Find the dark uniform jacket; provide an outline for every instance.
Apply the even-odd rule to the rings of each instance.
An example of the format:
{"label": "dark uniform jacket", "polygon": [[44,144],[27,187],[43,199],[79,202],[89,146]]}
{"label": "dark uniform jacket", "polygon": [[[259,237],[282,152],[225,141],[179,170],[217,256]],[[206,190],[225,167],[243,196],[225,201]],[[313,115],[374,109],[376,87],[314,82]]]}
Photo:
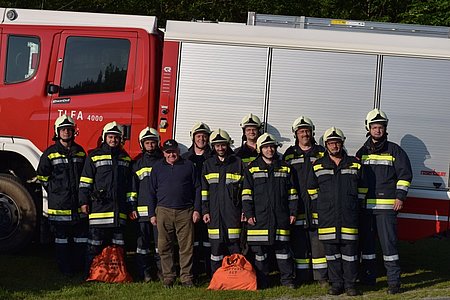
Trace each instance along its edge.
{"label": "dark uniform jacket", "polygon": [[316,228],[318,223],[318,217],[316,213],[311,213],[317,211],[317,201],[312,201],[307,192],[307,180],[309,173],[313,172],[312,165],[319,158],[323,157],[325,150],[321,145],[314,144],[309,151],[303,151],[298,145],[290,146],[283,155],[283,160],[287,162],[295,171],[297,186],[299,188],[300,194],[298,213],[295,225],[302,226],[309,228]]}
{"label": "dark uniform jacket", "polygon": [[137,211],[139,217],[138,222],[149,222],[150,189],[151,182],[150,181],[150,177],[152,170],[153,165],[158,161],[162,159],[163,157],[162,151],[158,149],[153,153],[144,152],[138,160],[134,162],[132,169],[133,170],[133,174],[132,191],[137,193],[137,200],[130,203],[133,211]]}
{"label": "dark uniform jacket", "polygon": [[356,241],[358,238],[359,214],[360,210],[360,201],[363,201],[367,192],[367,187],[364,179],[359,160],[352,156],[348,156],[344,150],[343,157],[338,166],[331,160],[328,154],[314,162],[313,167],[314,172],[310,173],[308,180],[308,192],[311,198],[317,200],[318,228],[319,239],[325,242],[337,242]]}
{"label": "dark uniform jacket", "polygon": [[296,216],[298,207],[298,196],[291,168],[283,161],[276,158],[270,166],[264,162],[263,158],[259,156],[257,159],[250,163],[245,172],[244,179],[244,184],[242,194],[243,210],[246,217],[249,218],[256,217],[256,223],[254,226],[248,225],[247,240],[250,245],[272,245],[277,241],[289,241],[290,229],[290,216]]}
{"label": "dark uniform jacket", "polygon": [[235,149],[235,153],[237,157],[241,158],[241,159],[246,166],[251,162],[256,159],[256,158],[258,155],[258,153],[256,149],[252,149],[248,147],[246,142],[240,147]]}
{"label": "dark uniform jacket", "polygon": [[131,159],[127,153],[120,148],[112,148],[103,142],[100,147],[92,151],[86,160],[80,181],[80,190],[79,195],[80,205],[84,205],[88,204],[90,206],[89,225],[96,227],[118,227],[122,224],[126,224],[127,215],[131,210],[130,203],[135,201],[136,193],[131,191],[132,172],[131,169]]}
{"label": "dark uniform jacket", "polygon": [[204,161],[211,157],[212,155],[212,151],[210,147],[209,146],[207,147],[202,155],[197,155],[194,150],[194,146],[191,146],[188,150],[188,152],[184,153],[182,156],[183,159],[185,159],[189,160],[194,163],[198,175],[201,176]]}
{"label": "dark uniform jacket", "polygon": [[208,225],[208,235],[211,240],[218,240],[223,241],[238,240],[241,232],[241,215],[242,211],[241,196],[241,192],[244,168],[243,162],[235,155],[232,154],[227,156],[223,162],[219,160],[218,156],[216,155],[208,159],[204,162],[201,180],[202,182],[202,210],[203,214],[210,214],[210,222]]}
{"label": "dark uniform jacket", "polygon": [[86,157],[86,154],[82,147],[73,142],[70,149],[65,148],[58,140],[55,144],[46,149],[41,157],[37,170],[37,177],[47,192],[48,194],[48,217],[50,221],[72,221],[79,219],[79,212],[78,189],[79,181]]}
{"label": "dark uniform jacket", "polygon": [[412,171],[410,162],[408,157],[404,150],[396,144],[388,141],[385,139],[375,145],[370,137],[363,146],[358,151],[356,155],[361,161],[365,173],[368,179],[368,186],[369,188],[367,198],[363,206],[367,212],[382,213],[389,213],[393,214],[397,213],[393,209],[394,199],[405,200],[412,180]]}

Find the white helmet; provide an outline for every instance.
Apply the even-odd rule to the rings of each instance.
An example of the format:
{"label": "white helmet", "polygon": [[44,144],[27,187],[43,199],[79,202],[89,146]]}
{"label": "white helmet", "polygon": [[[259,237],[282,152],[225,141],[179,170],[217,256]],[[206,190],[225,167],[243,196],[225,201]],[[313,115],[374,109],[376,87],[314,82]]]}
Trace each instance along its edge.
{"label": "white helmet", "polygon": [[191,141],[192,140],[194,140],[194,137],[196,133],[202,132],[208,134],[206,135],[210,135],[211,133],[210,127],[206,124],[202,122],[197,122],[192,128],[192,129],[190,132]]}
{"label": "white helmet", "polygon": [[367,114],[365,122],[365,127],[368,132],[370,129],[370,124],[375,123],[384,123],[386,127],[388,123],[388,119],[387,116],[384,112],[376,108],[372,110]]}
{"label": "white helmet", "polygon": [[106,139],[106,134],[114,134],[119,135],[122,140],[123,136],[123,126],[119,124],[115,121],[108,123],[104,126],[102,134],[102,138],[104,142]]}
{"label": "white helmet", "polygon": [[149,139],[157,141],[159,144],[160,138],[160,137],[156,129],[149,127],[147,127],[142,130],[141,131],[139,135],[139,143],[142,150],[143,148],[143,142],[147,139]]}
{"label": "white helmet", "polygon": [[74,129],[75,130],[76,125],[72,117],[68,116],[64,114],[56,119],[55,122],[54,126],[55,134],[56,138],[59,138],[59,130],[62,128],[66,127],[70,127]]}
{"label": "white helmet", "polygon": [[305,116],[300,116],[293,122],[292,127],[292,132],[294,133],[294,137],[296,137],[296,131],[300,128],[306,127],[311,129],[311,132],[313,136],[314,134],[315,127],[311,119]]}
{"label": "white helmet", "polygon": [[340,141],[344,142],[346,138],[344,134],[341,129],[334,127],[332,127],[328,129],[324,132],[323,139],[324,143],[325,143],[329,140],[335,139],[339,139]]}
{"label": "white helmet", "polygon": [[278,143],[273,135],[268,133],[263,133],[257,140],[257,146],[256,148],[258,153],[262,152],[261,151],[261,147],[267,145],[275,145],[277,148],[279,145],[279,143]]}
{"label": "white helmet", "polygon": [[229,135],[226,131],[221,129],[216,129],[218,130],[214,130],[211,134],[210,139],[211,146],[212,145],[219,143],[226,143],[230,145],[233,144],[233,139],[232,141]]}
{"label": "white helmet", "polygon": [[255,126],[258,128],[262,127],[261,126],[261,122],[259,118],[255,115],[251,113],[243,117],[240,125],[243,129],[247,126]]}

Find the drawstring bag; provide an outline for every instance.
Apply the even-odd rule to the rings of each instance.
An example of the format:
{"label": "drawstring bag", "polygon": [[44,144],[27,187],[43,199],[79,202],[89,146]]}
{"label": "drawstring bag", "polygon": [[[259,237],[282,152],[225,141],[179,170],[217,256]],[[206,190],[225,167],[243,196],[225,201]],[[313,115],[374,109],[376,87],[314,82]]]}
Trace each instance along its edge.
{"label": "drawstring bag", "polygon": [[122,247],[114,246],[106,246],[101,253],[95,257],[91,265],[89,277],[85,281],[99,281],[104,282],[115,283],[132,282],[132,276],[127,272],[125,262],[124,255],[124,251]]}
{"label": "drawstring bag", "polygon": [[208,287],[209,290],[249,290],[256,291],[257,287],[257,279],[255,271],[251,264],[243,255],[239,254],[234,254],[224,257],[222,262],[222,266],[215,272],[211,281]]}

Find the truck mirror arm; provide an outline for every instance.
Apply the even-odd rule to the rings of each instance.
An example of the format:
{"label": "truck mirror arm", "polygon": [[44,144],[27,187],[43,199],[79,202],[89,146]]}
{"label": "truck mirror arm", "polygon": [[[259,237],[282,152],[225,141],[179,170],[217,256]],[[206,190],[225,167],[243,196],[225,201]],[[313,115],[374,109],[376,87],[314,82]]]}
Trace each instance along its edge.
{"label": "truck mirror arm", "polygon": [[51,83],[49,83],[47,87],[47,93],[51,95],[54,94],[58,93],[60,88],[59,86]]}

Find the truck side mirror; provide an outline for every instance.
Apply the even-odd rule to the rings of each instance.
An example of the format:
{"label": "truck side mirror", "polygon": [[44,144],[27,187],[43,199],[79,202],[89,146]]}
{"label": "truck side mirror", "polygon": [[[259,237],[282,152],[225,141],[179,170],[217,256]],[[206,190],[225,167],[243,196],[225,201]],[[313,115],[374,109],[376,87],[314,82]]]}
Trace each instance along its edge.
{"label": "truck side mirror", "polygon": [[59,86],[54,84],[48,84],[47,89],[47,93],[51,95],[59,92]]}

